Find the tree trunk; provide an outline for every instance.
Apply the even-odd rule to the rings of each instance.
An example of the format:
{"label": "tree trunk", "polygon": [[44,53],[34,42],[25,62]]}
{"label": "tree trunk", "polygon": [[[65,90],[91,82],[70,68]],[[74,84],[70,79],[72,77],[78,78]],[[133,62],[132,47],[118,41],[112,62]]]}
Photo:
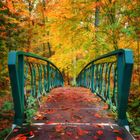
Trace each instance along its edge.
{"label": "tree trunk", "polygon": [[[99,9],[100,11],[99,6],[96,6],[95,15],[95,43],[96,49],[95,47],[96,50],[95,57],[97,57],[99,53],[98,40],[98,34],[96,33],[98,33],[99,19]],[[97,3],[99,0],[96,0]]]}
{"label": "tree trunk", "polygon": [[138,67],[137,66],[138,69],[138,77],[139,87],[140,85],[140,50],[139,37],[137,41],[137,45],[138,55],[137,53],[138,57],[138,65],[137,63]]}

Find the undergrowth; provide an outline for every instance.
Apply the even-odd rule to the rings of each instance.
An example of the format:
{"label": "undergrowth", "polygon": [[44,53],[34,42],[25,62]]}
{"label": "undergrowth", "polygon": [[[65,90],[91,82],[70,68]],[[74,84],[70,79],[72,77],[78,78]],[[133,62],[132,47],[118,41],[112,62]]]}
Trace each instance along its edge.
{"label": "undergrowth", "polygon": [[127,113],[129,124],[130,122],[130,129],[133,134],[137,136],[140,136],[140,88],[138,84],[133,84],[131,88],[131,91],[129,99],[128,108],[128,113]]}
{"label": "undergrowth", "polygon": [[26,118],[27,119],[25,119],[27,123],[30,123],[28,124],[32,123],[32,119],[37,111],[38,105],[37,99],[35,98],[31,95],[30,95],[27,97],[25,110]]}

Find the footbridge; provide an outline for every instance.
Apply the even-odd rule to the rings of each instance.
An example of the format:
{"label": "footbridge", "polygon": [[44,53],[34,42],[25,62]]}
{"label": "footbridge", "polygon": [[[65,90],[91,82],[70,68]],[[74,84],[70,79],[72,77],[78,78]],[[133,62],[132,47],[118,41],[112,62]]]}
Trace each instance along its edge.
{"label": "footbridge", "polygon": [[77,84],[76,87],[64,87],[64,79],[62,74],[58,68],[51,62],[47,59],[31,53],[11,51],[9,54],[8,61],[9,75],[10,77],[12,94],[13,98],[15,115],[13,123],[13,131],[7,136],[6,140],[24,140],[28,139],[39,140],[88,140],[132,140],[134,139],[129,130],[129,123],[127,117],[127,108],[133,65],[133,54],[131,50],[127,49],[120,49],[101,56],[88,63],[80,72],[76,79]]}

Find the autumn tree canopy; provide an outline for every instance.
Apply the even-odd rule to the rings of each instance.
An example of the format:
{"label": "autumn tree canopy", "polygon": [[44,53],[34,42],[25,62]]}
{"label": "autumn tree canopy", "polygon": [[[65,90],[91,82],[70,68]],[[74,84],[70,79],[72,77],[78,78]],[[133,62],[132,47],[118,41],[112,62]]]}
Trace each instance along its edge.
{"label": "autumn tree canopy", "polygon": [[125,0],[121,1],[113,0],[2,0],[0,3],[0,46],[1,44],[0,50],[1,63],[3,66],[6,62],[5,60],[7,56],[8,51],[13,50],[23,50],[27,52],[32,52],[41,55],[50,59],[60,68],[63,73],[69,77],[75,77],[86,63],[104,53],[121,48],[132,48],[135,53],[136,61],[138,64],[139,56],[139,47],[140,27],[139,22],[140,2],[137,0]]}

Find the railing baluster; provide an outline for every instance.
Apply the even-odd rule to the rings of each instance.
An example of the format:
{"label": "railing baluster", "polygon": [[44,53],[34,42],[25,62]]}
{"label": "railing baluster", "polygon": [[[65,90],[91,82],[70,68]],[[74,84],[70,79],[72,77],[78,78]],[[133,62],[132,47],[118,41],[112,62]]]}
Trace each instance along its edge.
{"label": "railing baluster", "polygon": [[47,78],[48,78],[47,70],[47,66],[45,64],[44,69],[44,86],[46,94],[48,91],[48,82]]}
{"label": "railing baluster", "polygon": [[94,92],[94,66],[92,62],[91,69],[91,91]]}
{"label": "railing baluster", "polygon": [[50,63],[48,61],[47,68],[47,76],[48,80],[47,78],[48,84],[48,89],[47,90],[49,93],[50,89]]}
{"label": "railing baluster", "polygon": [[108,80],[106,81],[108,81],[107,94],[107,98],[109,106],[113,105],[112,104],[111,100],[111,96],[110,93],[111,95],[110,90],[110,79],[111,73],[112,63],[109,64],[108,73]]}

